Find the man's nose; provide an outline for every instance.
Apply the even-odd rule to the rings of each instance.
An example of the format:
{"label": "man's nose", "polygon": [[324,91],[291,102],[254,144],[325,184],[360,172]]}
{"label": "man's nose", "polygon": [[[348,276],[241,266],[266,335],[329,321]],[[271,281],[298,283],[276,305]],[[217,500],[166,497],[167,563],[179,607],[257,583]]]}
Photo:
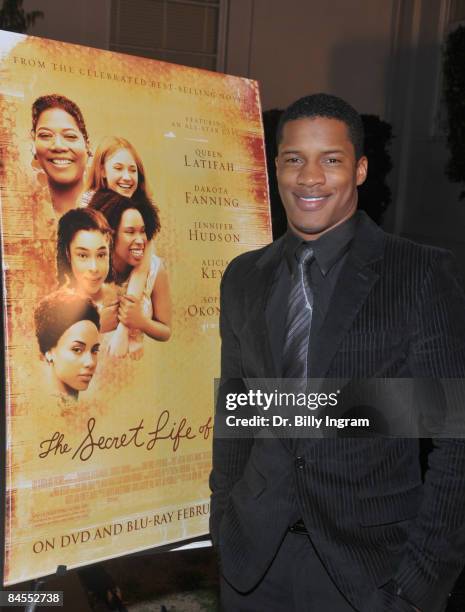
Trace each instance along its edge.
{"label": "man's nose", "polygon": [[325,181],[325,175],[323,169],[320,164],[313,162],[307,162],[301,169],[298,176],[297,180],[299,184],[304,185],[311,186],[319,184],[323,184]]}

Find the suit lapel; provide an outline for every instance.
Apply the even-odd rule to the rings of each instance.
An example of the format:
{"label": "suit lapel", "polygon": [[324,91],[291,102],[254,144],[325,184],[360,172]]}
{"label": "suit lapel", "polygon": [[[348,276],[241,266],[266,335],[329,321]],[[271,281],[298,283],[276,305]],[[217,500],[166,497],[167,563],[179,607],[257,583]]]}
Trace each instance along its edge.
{"label": "suit lapel", "polygon": [[[370,265],[383,257],[384,250],[385,234],[365,213],[361,212],[357,229],[346,264],[342,270],[333,294],[328,312],[317,337],[311,339],[309,351],[310,377],[315,378],[324,378],[343,339],[379,277]],[[273,360],[270,342],[270,332],[267,328],[265,310],[278,266],[283,256],[284,238],[283,236],[268,247],[250,270],[246,280],[247,286],[247,317],[240,334],[247,342],[257,357],[257,363],[261,363],[261,371],[257,373],[257,377],[279,377]]]}
{"label": "suit lapel", "polygon": [[252,341],[254,353],[260,357],[256,363],[260,363],[263,369],[256,375],[265,378],[274,378],[278,376],[272,355],[269,332],[266,321],[265,311],[277,269],[283,255],[284,239],[280,238],[269,246],[250,271],[247,280],[248,288],[246,293],[247,297],[247,317],[240,335],[247,339],[248,346]]}
{"label": "suit lapel", "polygon": [[347,261],[342,270],[333,294],[327,315],[316,338],[312,338],[309,349],[310,377],[315,378],[324,378],[343,339],[379,277],[378,273],[373,270],[369,265],[383,257],[385,234],[364,213],[360,213],[359,223]]}

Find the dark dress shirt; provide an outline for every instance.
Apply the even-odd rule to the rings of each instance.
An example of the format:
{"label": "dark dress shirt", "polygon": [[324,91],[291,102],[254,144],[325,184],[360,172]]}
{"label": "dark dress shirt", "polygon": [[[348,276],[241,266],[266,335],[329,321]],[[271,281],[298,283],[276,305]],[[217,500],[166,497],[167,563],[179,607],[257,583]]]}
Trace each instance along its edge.
{"label": "dark dress shirt", "polygon": [[[311,242],[315,258],[308,268],[309,280],[313,293],[313,309],[311,330],[310,351],[312,341],[317,335],[326,316],[331,298],[342,268],[347,258],[351,243],[356,231],[359,216],[358,212],[346,221],[325,233],[319,238]],[[289,229],[285,237],[284,256],[277,268],[266,309],[266,315],[267,325],[270,332],[272,354],[278,375],[282,375],[282,353],[284,345],[286,322],[288,297],[290,293],[292,276],[297,270],[296,250],[304,241]],[[309,372],[307,376],[311,377],[313,373]]]}

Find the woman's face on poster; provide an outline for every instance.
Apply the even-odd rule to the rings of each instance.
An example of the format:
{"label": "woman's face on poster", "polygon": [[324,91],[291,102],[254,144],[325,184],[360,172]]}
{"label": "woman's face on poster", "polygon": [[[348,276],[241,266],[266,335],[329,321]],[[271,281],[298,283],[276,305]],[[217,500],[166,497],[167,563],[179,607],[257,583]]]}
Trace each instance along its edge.
{"label": "woman's face on poster", "polygon": [[88,320],[83,320],[75,323],[66,330],[59,339],[55,347],[50,350],[49,360],[53,368],[55,377],[62,392],[71,393],[86,390],[95,372],[99,347],[99,332],[94,323]]}
{"label": "woman's face on poster", "polygon": [[140,212],[135,209],[127,209],[122,215],[121,220],[116,235],[114,253],[115,264],[120,263],[125,265],[136,266],[142,261],[147,242],[144,220]]}
{"label": "woman's face on poster", "polygon": [[86,142],[73,116],[61,108],[51,108],[42,112],[38,118],[34,138],[35,149],[38,162],[51,182],[62,185],[73,185],[81,180],[84,174],[88,157]]}
{"label": "woman's face on poster", "polygon": [[137,189],[138,183],[138,170],[136,162],[131,152],[127,149],[121,147],[104,161],[103,174],[106,179],[107,187],[112,190],[123,196],[131,197]]}
{"label": "woman's face on poster", "polygon": [[92,298],[99,292],[109,273],[110,255],[109,237],[98,230],[79,230],[74,236],[69,246],[69,256],[70,264],[76,287],[85,295]]}

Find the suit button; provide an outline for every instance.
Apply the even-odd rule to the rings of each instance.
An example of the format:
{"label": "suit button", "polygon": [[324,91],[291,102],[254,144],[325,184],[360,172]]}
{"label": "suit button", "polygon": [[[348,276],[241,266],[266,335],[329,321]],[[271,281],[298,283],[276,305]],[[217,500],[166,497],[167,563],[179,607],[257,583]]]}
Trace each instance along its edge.
{"label": "suit button", "polygon": [[303,469],[305,465],[305,459],[302,457],[300,456],[296,458],[295,462],[296,468],[301,469]]}

